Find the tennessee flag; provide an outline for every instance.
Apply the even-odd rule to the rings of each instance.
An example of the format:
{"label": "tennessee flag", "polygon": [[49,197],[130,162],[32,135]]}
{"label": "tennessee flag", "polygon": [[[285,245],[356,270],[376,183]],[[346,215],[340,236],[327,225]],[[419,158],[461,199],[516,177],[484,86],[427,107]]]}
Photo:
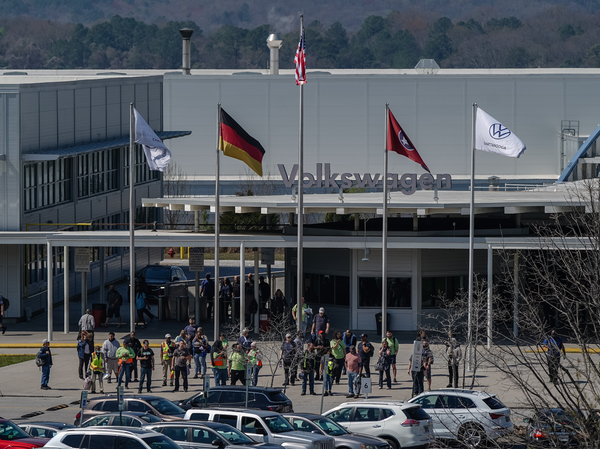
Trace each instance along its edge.
{"label": "tennessee flag", "polygon": [[388,108],[388,124],[387,147],[387,151],[393,151],[408,158],[422,166],[427,171],[431,173],[429,169],[406,134],[396,120],[391,111]]}
{"label": "tennessee flag", "polygon": [[219,148],[225,156],[235,158],[244,162],[255,172],[262,177],[262,161],[265,151],[261,144],[251,136],[228,114],[221,108],[220,117],[220,133]]}

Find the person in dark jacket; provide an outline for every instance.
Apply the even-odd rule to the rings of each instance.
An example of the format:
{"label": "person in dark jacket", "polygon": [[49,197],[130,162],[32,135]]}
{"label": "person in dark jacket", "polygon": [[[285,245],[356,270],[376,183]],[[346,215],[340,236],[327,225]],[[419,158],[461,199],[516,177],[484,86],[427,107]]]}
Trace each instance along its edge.
{"label": "person in dark jacket", "polygon": [[50,342],[44,338],[42,347],[38,353],[38,357],[42,360],[43,363],[41,367],[42,371],[41,382],[41,389],[45,390],[49,390],[52,388],[48,386],[50,371],[53,364],[53,362],[50,347]]}
{"label": "person in dark jacket", "polygon": [[[124,337],[123,342],[126,342],[136,355],[137,355],[142,348],[142,344],[141,344],[140,340],[135,337],[135,331],[132,331],[128,336]],[[138,365],[137,360],[138,359],[134,358],[130,365],[130,375],[134,382],[138,382]]]}
{"label": "person in dark jacket", "polygon": [[93,344],[88,338],[87,331],[81,331],[81,336],[79,340],[78,339],[77,351],[79,359],[79,366],[78,371],[80,379],[83,380],[87,371],[92,352],[93,352]]}
{"label": "person in dark jacket", "polygon": [[313,344],[309,342],[307,345],[307,349],[304,352],[301,360],[300,367],[303,373],[302,390],[301,395],[305,395],[306,391],[307,381],[309,384],[309,391],[311,395],[316,395],[314,388],[314,376],[316,356],[316,351]]}
{"label": "person in dark jacket", "polygon": [[322,358],[324,361],[325,366],[328,361],[326,357],[327,351],[330,347],[330,342],[325,336],[324,331],[320,331],[317,338],[314,342],[314,346],[316,350],[316,354],[315,367],[316,373],[315,380],[323,380],[323,373]]}

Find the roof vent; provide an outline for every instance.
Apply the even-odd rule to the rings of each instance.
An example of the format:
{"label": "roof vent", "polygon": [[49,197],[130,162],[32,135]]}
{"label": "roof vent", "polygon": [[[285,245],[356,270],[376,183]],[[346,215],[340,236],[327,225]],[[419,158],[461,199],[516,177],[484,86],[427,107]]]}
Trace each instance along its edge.
{"label": "roof vent", "polygon": [[434,59],[421,59],[414,68],[420,74],[430,75],[435,74],[441,69]]}

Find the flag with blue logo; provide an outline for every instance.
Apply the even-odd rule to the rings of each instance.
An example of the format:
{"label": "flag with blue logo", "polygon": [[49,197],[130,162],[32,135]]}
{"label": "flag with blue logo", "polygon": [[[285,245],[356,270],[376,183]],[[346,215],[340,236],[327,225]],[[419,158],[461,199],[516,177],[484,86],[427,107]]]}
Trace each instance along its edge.
{"label": "flag with blue logo", "polygon": [[488,152],[497,153],[505,156],[518,158],[525,151],[526,147],[524,143],[509,129],[481,109],[477,107],[476,122],[476,127],[475,149]]}
{"label": "flag with blue logo", "polygon": [[134,107],[135,121],[135,142],[142,145],[150,170],[157,170],[162,172],[167,166],[171,158],[171,153]]}

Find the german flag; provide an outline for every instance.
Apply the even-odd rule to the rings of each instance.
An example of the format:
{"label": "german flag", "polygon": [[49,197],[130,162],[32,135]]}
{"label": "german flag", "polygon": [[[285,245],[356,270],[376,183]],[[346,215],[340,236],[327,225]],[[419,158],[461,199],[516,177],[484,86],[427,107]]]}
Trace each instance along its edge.
{"label": "german flag", "polygon": [[221,109],[220,116],[220,133],[219,148],[225,156],[235,158],[244,162],[262,178],[262,161],[265,151],[261,144],[244,130],[231,116]]}

